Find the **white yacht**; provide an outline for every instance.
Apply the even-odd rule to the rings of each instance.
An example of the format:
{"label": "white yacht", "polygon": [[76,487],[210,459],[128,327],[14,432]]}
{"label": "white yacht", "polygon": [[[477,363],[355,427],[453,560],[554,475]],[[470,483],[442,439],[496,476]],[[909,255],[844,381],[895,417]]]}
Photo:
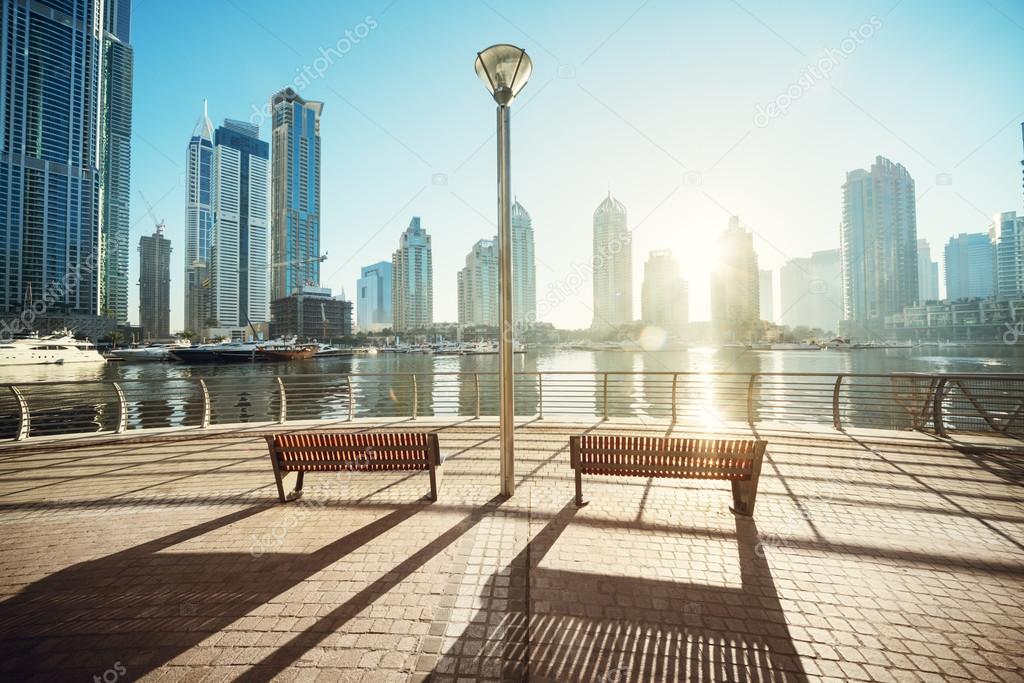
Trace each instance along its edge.
{"label": "white yacht", "polygon": [[104,364],[107,360],[98,353],[94,345],[89,342],[76,339],[67,331],[44,337],[34,336],[14,339],[0,343],[0,366],[88,363]]}
{"label": "white yacht", "polygon": [[191,347],[190,343],[186,341],[176,341],[168,343],[152,343],[146,346],[130,348],[115,349],[111,351],[109,355],[130,362],[170,361],[177,360],[170,354],[174,349]]}

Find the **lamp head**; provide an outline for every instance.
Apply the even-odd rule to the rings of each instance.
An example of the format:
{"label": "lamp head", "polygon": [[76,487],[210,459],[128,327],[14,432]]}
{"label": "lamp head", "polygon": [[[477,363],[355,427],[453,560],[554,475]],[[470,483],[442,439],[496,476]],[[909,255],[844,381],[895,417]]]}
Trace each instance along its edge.
{"label": "lamp head", "polygon": [[478,53],[475,65],[476,73],[497,103],[502,106],[508,106],[522,89],[532,73],[532,61],[524,49],[508,44],[496,44]]}

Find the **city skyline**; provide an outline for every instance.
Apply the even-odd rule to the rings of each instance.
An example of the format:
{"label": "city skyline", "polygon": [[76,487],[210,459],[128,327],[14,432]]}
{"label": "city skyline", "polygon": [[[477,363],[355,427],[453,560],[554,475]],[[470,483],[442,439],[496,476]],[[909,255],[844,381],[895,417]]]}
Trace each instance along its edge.
{"label": "city skyline", "polygon": [[[432,12],[404,3],[318,9],[325,21],[305,21],[307,9],[297,9],[302,35],[285,32],[273,5],[258,2],[243,14],[231,6],[211,10],[237,24],[237,34],[208,41],[213,55],[258,38],[267,50],[241,77],[216,70],[170,72],[165,64],[195,61],[182,44],[165,45],[165,35],[186,35],[186,19],[175,8],[141,5],[132,35],[137,57],[133,180],[168,221],[169,237],[184,244],[174,205],[183,190],[168,192],[181,174],[180,154],[167,144],[168,130],[187,128],[204,96],[211,98],[217,111],[265,116],[267,94],[299,79],[302,97],[324,100],[324,242],[323,285],[351,291],[363,264],[386,258],[410,213],[447,228],[437,239],[436,320],[456,320],[455,273],[472,237],[493,231],[492,166],[476,149],[490,136],[487,114],[468,63],[481,46],[504,39],[522,43],[535,59],[536,71],[517,111],[515,188],[544,230],[536,233],[537,301],[572,272],[567,266],[588,261],[589,208],[609,185],[638,222],[636,253],[669,247],[679,255],[682,274],[691,282],[691,318],[709,319],[708,264],[698,255],[714,245],[708,237],[729,213],[743,214],[753,231],[762,267],[777,270],[788,260],[838,246],[839,191],[845,172],[878,154],[901,162],[918,181],[919,236],[943,245],[953,233],[985,231],[996,213],[1020,209],[1020,105],[986,62],[1019,63],[1022,47],[1005,39],[1018,30],[998,12],[907,2],[895,7],[881,2],[854,8],[823,8],[813,19],[752,3],[749,9],[796,49],[737,8],[685,9],[713,29],[728,23],[737,40],[765,55],[761,65],[724,54],[687,28],[690,43],[678,60],[710,50],[713,58],[700,77],[679,75],[688,102],[671,124],[654,105],[664,97],[639,66],[665,57],[657,39],[685,10],[649,4],[640,9],[593,7],[570,36],[559,29],[581,12],[529,4],[507,15],[510,25],[481,5],[454,22],[452,43],[424,53],[422,70],[432,76],[406,85],[438,108],[415,112],[402,106],[384,71],[421,39],[412,27],[436,25]],[[756,109],[796,82],[804,68],[875,14],[882,27],[781,115],[754,126]],[[588,327],[589,280],[576,295],[541,317],[561,327]],[[878,80],[894,64],[942,76],[941,83],[911,84],[901,91]],[[931,55],[926,69],[914,51],[944,31],[957,38],[956,54]],[[143,206],[132,202],[133,240],[147,227]],[[985,101],[985,108],[940,107],[939,102]],[[321,50],[336,47],[348,29],[353,38],[320,62]],[[171,327],[182,327],[182,302],[175,300]],[[569,177],[573,185],[559,192],[555,179]],[[785,174],[771,171],[781,157],[787,159]],[[441,85],[444,102],[425,94]],[[210,29],[188,25],[200,40]],[[634,313],[639,307],[639,282],[634,282]],[[977,35],[985,35],[985,50],[976,50]]]}

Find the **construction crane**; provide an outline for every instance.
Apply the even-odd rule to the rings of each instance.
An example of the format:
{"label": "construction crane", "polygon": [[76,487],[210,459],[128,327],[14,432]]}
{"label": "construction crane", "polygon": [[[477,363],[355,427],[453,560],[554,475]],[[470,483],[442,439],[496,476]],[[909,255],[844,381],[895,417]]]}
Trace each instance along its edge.
{"label": "construction crane", "polygon": [[304,259],[298,259],[270,264],[267,266],[268,270],[277,267],[283,267],[291,265],[304,265],[315,262],[325,262],[328,256],[327,251],[323,255]]}
{"label": "construction crane", "polygon": [[155,227],[157,234],[162,236],[165,228],[165,224],[162,218],[158,220],[155,213],[154,208],[140,189],[139,194],[147,209],[148,214],[154,222]]}

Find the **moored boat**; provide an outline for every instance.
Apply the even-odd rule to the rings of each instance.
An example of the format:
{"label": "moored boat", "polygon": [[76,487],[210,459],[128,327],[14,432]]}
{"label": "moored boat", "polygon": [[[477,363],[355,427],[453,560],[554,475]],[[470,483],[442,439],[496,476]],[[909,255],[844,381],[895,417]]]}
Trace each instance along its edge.
{"label": "moored boat", "polygon": [[88,363],[105,363],[106,359],[99,353],[91,342],[75,339],[68,330],[44,337],[33,336],[14,339],[5,343],[0,343],[0,366]]}

